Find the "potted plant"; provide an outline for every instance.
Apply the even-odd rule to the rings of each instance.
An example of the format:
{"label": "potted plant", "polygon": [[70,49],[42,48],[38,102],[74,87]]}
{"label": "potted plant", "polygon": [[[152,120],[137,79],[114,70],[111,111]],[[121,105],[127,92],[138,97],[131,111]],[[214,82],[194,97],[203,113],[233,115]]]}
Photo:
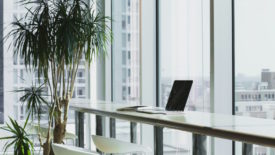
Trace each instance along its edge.
{"label": "potted plant", "polygon": [[6,123],[7,126],[3,127],[0,128],[1,129],[6,131],[10,133],[12,135],[5,137],[1,137],[0,140],[11,140],[7,142],[4,147],[4,153],[6,153],[7,149],[13,146],[14,154],[15,155],[30,155],[32,154],[34,149],[32,141],[30,140],[26,131],[25,130],[29,118],[29,114],[28,116],[23,127],[20,126],[17,121],[12,119],[13,118],[9,118],[11,124]]}
{"label": "potted plant", "polygon": [[[49,155],[51,151],[50,146],[51,138],[56,143],[62,143],[66,132],[66,128],[68,117],[69,104],[74,91],[74,85],[79,64],[82,58],[89,64],[99,55],[105,56],[106,50],[106,46],[111,40],[112,36],[110,28],[105,23],[111,19],[105,16],[103,12],[98,12],[92,9],[87,0],[29,0],[20,2],[26,7],[27,13],[22,19],[18,19],[12,23],[12,29],[8,35],[9,38],[13,38],[14,55],[19,55],[23,60],[28,71],[37,71],[38,77],[44,85],[48,87],[50,91],[51,100],[46,104],[43,100],[39,100],[41,104],[35,104],[36,107],[29,106],[27,109],[39,114],[42,105],[47,105],[49,109],[48,112],[48,134],[45,142],[41,143],[44,155]],[[31,92],[26,97],[32,96],[37,99],[41,99],[35,90]],[[52,123],[54,123],[54,127],[53,138],[50,133]],[[21,90],[27,92],[29,90]]]}

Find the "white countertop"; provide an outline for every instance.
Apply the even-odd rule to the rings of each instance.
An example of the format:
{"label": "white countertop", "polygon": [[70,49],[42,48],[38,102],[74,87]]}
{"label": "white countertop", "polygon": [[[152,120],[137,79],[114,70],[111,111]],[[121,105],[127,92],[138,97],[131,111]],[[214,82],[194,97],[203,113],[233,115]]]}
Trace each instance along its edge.
{"label": "white countertop", "polygon": [[275,147],[275,120],[264,119],[247,117],[239,116],[218,114],[210,113],[189,111],[180,113],[178,112],[171,114],[149,114],[137,112],[133,112],[117,111],[118,108],[126,107],[132,105],[123,104],[98,103],[94,104],[72,104],[69,109],[75,110],[80,112],[91,113],[98,115],[121,119],[127,120],[133,122],[149,124],[162,127],[166,127],[199,134],[222,138],[239,141],[261,145]]}

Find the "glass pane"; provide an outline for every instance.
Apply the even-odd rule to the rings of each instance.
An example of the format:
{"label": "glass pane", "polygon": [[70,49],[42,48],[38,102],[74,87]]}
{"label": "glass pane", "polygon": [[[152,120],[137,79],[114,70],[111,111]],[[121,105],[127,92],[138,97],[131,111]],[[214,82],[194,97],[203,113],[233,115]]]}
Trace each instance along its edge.
{"label": "glass pane", "polygon": [[[114,37],[113,41],[112,52],[112,65],[113,75],[112,79],[113,89],[113,101],[116,103],[121,103],[137,105],[140,104],[140,40],[140,9],[139,11],[140,0],[117,0],[112,3],[112,20],[113,18],[112,28]],[[130,122],[120,120],[116,120],[116,138],[130,141]]]}
{"label": "glass pane", "polygon": [[[139,77],[140,70],[139,66],[140,66],[139,60],[140,56],[140,48],[139,39],[140,41],[139,32],[139,10],[135,9],[139,7],[139,0],[133,0],[129,1],[123,0],[119,0],[115,2],[117,3],[113,3],[112,15],[113,21],[112,27],[114,35],[113,46],[113,52],[112,57],[113,63],[112,67],[113,71],[113,100],[116,102],[139,104],[140,100],[140,96],[139,89],[140,85],[139,83],[140,75]],[[124,88],[129,88],[132,93],[131,94],[127,93],[123,93]],[[128,22],[130,20],[131,18],[131,22]],[[127,19],[124,17],[127,16]],[[125,20],[128,20],[127,23]],[[130,61],[135,60],[137,61]],[[130,5],[127,4],[130,3]]]}
{"label": "glass pane", "polygon": [[[275,1],[271,0],[237,0],[235,3],[235,73],[235,111],[236,115],[239,115],[253,117],[268,119],[275,119],[275,66],[274,56],[275,46],[274,42],[275,40],[275,22],[273,19],[275,16]],[[274,154],[274,150],[261,146],[253,145],[253,154],[264,154],[269,155]],[[240,146],[238,152],[240,155]]]}
{"label": "glass pane", "polygon": [[[209,4],[209,0],[204,1],[198,0],[160,0],[159,13],[160,24],[159,22],[160,30],[159,47],[160,51],[159,58],[159,76],[160,80],[159,87],[159,106],[165,107],[171,90],[172,85],[174,80],[193,80],[193,84],[185,110],[205,111],[206,112],[210,111],[210,45],[209,41],[210,35],[209,28],[210,20],[209,11],[210,13]],[[192,137],[191,133],[182,132],[169,129],[164,129],[164,154],[173,154],[177,153],[182,154],[190,154],[192,150],[192,144],[190,144]]]}

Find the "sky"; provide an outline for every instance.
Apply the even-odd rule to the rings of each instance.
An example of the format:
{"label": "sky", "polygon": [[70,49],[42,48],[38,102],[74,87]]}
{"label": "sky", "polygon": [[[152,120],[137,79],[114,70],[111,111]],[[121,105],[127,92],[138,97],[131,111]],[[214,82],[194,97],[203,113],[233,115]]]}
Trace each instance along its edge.
{"label": "sky", "polygon": [[236,73],[239,74],[240,73],[247,76],[259,76],[262,69],[268,68],[272,71],[275,71],[275,0],[236,0],[235,3],[235,63],[236,61],[235,67]]}
{"label": "sky", "polygon": [[[160,10],[161,33],[160,37],[161,53],[161,64],[166,64],[161,66],[162,70],[161,70],[164,75],[180,76],[180,73],[184,75],[191,75],[200,76],[209,70],[209,57],[205,57],[209,54],[209,49],[207,40],[209,31],[206,31],[209,21],[204,20],[204,23],[200,22],[204,19],[209,19],[209,15],[205,14],[210,10],[204,9],[207,8],[206,3],[203,4],[204,8],[202,12],[202,0],[177,0],[171,1],[167,0],[165,1],[161,1]],[[241,74],[247,76],[259,77],[262,69],[269,69],[275,72],[275,0],[235,0],[235,65],[236,75]],[[203,38],[204,46],[202,43],[202,27],[207,27],[203,32]]]}

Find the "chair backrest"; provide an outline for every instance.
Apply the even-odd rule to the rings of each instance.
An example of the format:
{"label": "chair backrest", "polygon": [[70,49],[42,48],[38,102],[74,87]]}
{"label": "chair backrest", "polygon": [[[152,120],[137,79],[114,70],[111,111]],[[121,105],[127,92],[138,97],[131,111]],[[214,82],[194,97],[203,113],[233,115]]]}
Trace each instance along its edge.
{"label": "chair backrest", "polygon": [[55,155],[99,155],[96,153],[92,153],[85,150],[81,148],[77,147],[71,146],[60,144],[52,143],[52,148]]}
{"label": "chair backrest", "polygon": [[92,138],[94,143],[99,150],[105,153],[135,153],[139,152],[146,153],[152,152],[151,148],[146,146],[135,144],[118,140],[117,140],[113,138],[107,138],[100,136],[92,135]]}

